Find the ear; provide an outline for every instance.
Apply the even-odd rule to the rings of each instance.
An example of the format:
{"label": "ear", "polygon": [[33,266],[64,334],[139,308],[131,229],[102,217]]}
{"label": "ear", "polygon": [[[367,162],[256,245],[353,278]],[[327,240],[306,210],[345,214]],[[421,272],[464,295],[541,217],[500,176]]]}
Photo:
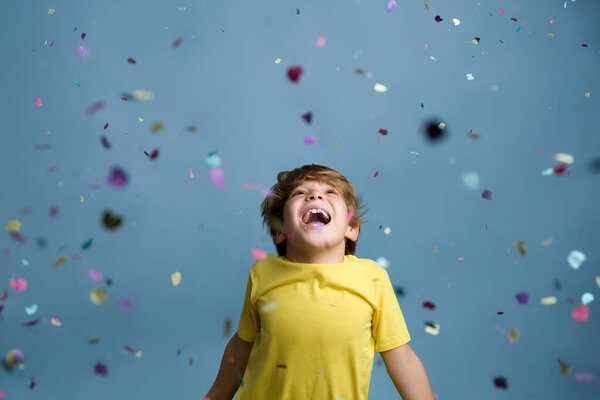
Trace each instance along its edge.
{"label": "ear", "polygon": [[285,234],[281,232],[277,232],[274,237],[276,244],[279,244],[288,238],[286,236]]}
{"label": "ear", "polygon": [[356,242],[360,231],[360,227],[353,227],[349,225],[346,232],[345,237],[351,240]]}

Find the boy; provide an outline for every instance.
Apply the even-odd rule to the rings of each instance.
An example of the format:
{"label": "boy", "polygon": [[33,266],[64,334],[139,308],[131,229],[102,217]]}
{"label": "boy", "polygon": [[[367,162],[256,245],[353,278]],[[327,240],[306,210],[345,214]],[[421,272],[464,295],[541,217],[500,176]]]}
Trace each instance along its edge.
{"label": "boy", "polygon": [[256,261],[250,271],[238,329],[227,345],[215,383],[204,398],[211,400],[231,400],[238,388],[237,400],[367,400],[374,352],[380,352],[393,383],[403,400],[432,400],[433,396],[424,366],[408,344],[410,337],[387,272],[370,259],[358,259],[354,254],[360,229],[359,202],[351,184],[339,172],[323,166],[313,164],[279,173],[275,184],[261,206],[263,225],[267,224],[278,254]]}

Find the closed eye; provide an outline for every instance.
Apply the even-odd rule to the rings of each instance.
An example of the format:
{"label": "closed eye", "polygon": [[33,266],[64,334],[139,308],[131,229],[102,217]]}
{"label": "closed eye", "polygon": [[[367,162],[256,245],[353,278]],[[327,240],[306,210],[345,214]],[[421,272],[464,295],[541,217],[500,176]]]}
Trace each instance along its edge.
{"label": "closed eye", "polygon": [[[328,190],[328,193],[332,192],[332,193],[336,194],[336,191],[332,189]],[[302,191],[298,191],[294,193],[294,197],[297,194],[301,193],[305,193]]]}

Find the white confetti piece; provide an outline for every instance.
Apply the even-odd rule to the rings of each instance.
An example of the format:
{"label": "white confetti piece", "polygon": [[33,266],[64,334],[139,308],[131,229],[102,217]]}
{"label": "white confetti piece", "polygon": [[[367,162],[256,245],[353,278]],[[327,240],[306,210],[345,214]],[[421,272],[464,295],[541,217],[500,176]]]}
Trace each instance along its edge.
{"label": "white confetti piece", "polygon": [[461,23],[459,19],[455,18],[453,18],[452,21],[456,27],[457,26],[461,24],[459,23]]}
{"label": "white confetti piece", "polygon": [[581,303],[586,305],[594,301],[594,297],[592,293],[588,292],[585,292],[581,297]]}
{"label": "white confetti piece", "polygon": [[381,93],[383,93],[387,91],[387,87],[379,83],[375,83],[374,88],[375,91]]}
{"label": "white confetti piece", "polygon": [[567,260],[570,266],[574,269],[579,269],[582,263],[586,260],[586,255],[582,252],[577,250],[572,250],[567,258]]}
{"label": "white confetti piece", "polygon": [[474,80],[475,78],[472,74],[468,73],[467,75],[466,73],[466,77],[470,82],[470,80]]}
{"label": "white confetti piece", "polygon": [[572,155],[564,153],[556,153],[554,156],[554,160],[560,162],[568,164],[572,164],[574,162],[574,158]]}

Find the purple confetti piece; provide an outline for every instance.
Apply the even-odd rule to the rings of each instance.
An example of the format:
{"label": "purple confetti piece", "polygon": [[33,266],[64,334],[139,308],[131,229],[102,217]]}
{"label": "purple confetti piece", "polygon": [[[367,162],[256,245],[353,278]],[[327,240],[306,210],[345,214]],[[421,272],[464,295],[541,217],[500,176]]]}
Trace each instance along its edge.
{"label": "purple confetti piece", "polygon": [[104,148],[108,148],[107,149],[111,147],[111,145],[107,138],[104,136],[102,136],[101,139],[102,145],[103,143]]}
{"label": "purple confetti piece", "polygon": [[84,44],[77,46],[77,53],[80,57],[85,59],[89,57],[91,52],[88,46]]}
{"label": "purple confetti piece", "polygon": [[440,22],[444,20],[438,15],[435,16],[435,21],[438,22]]}
{"label": "purple confetti piece", "polygon": [[132,301],[130,299],[126,299],[122,301],[121,300],[120,306],[121,310],[123,310],[125,311],[132,307],[133,305]]}
{"label": "purple confetti piece", "polygon": [[84,39],[85,39],[86,35],[87,37],[86,33],[83,33],[82,31],[81,38]]}
{"label": "purple confetti piece", "polygon": [[23,325],[26,327],[30,327],[35,325],[39,323],[40,320],[38,319],[34,320],[28,322],[25,322]]}
{"label": "purple confetti piece", "polygon": [[1,305],[0,306],[0,313],[1,313],[5,306]]}
{"label": "purple confetti piece", "polygon": [[528,303],[529,297],[529,295],[525,292],[520,292],[518,293],[517,293],[516,297],[519,303],[524,305]]}
{"label": "purple confetti piece", "polygon": [[180,37],[178,38],[173,42],[172,46],[173,48],[177,48],[182,42],[183,39]]}
{"label": "purple confetti piece", "polygon": [[31,377],[31,381],[29,385],[29,389],[33,389],[36,385],[36,383],[34,379],[32,378]]}
{"label": "purple confetti piece", "polygon": [[491,200],[491,198],[492,192],[488,190],[486,190],[482,193],[482,197],[487,199],[490,200]]}
{"label": "purple confetti piece", "polygon": [[312,145],[316,143],[317,143],[317,138],[313,135],[310,134],[304,137],[304,143],[307,145]]}
{"label": "purple confetti piece", "polygon": [[304,114],[303,113],[302,118],[307,122],[305,123],[310,124],[312,119],[312,112],[308,112]]}
{"label": "purple confetti piece", "polygon": [[107,183],[114,188],[118,189],[122,189],[127,183],[127,175],[121,168],[117,167],[115,167],[111,172],[107,180]]}
{"label": "purple confetti piece", "polygon": [[575,375],[574,373],[574,378],[576,381],[583,382],[589,382],[593,381],[593,374],[589,373],[576,373]]}
{"label": "purple confetti piece", "polygon": [[395,0],[390,0],[387,6],[388,13],[389,12],[390,12],[396,7],[397,3]]}
{"label": "purple confetti piece", "polygon": [[88,269],[88,274],[91,279],[95,281],[102,281],[103,277],[103,275],[102,273],[91,268]]}
{"label": "purple confetti piece", "polygon": [[94,368],[94,372],[99,375],[104,376],[108,375],[108,370],[106,365],[102,363],[99,362],[95,364]]}
{"label": "purple confetti piece", "polygon": [[215,186],[221,189],[225,189],[226,187],[224,170],[222,168],[218,167],[211,167],[210,172],[210,178],[214,186]]}
{"label": "purple confetti piece", "polygon": [[99,110],[104,108],[104,102],[100,101],[94,104],[87,109],[87,113],[91,115],[92,115]]}
{"label": "purple confetti piece", "polygon": [[261,188],[263,189],[260,189],[260,193],[266,197],[270,197],[274,194],[273,193],[270,189],[265,188]]}

